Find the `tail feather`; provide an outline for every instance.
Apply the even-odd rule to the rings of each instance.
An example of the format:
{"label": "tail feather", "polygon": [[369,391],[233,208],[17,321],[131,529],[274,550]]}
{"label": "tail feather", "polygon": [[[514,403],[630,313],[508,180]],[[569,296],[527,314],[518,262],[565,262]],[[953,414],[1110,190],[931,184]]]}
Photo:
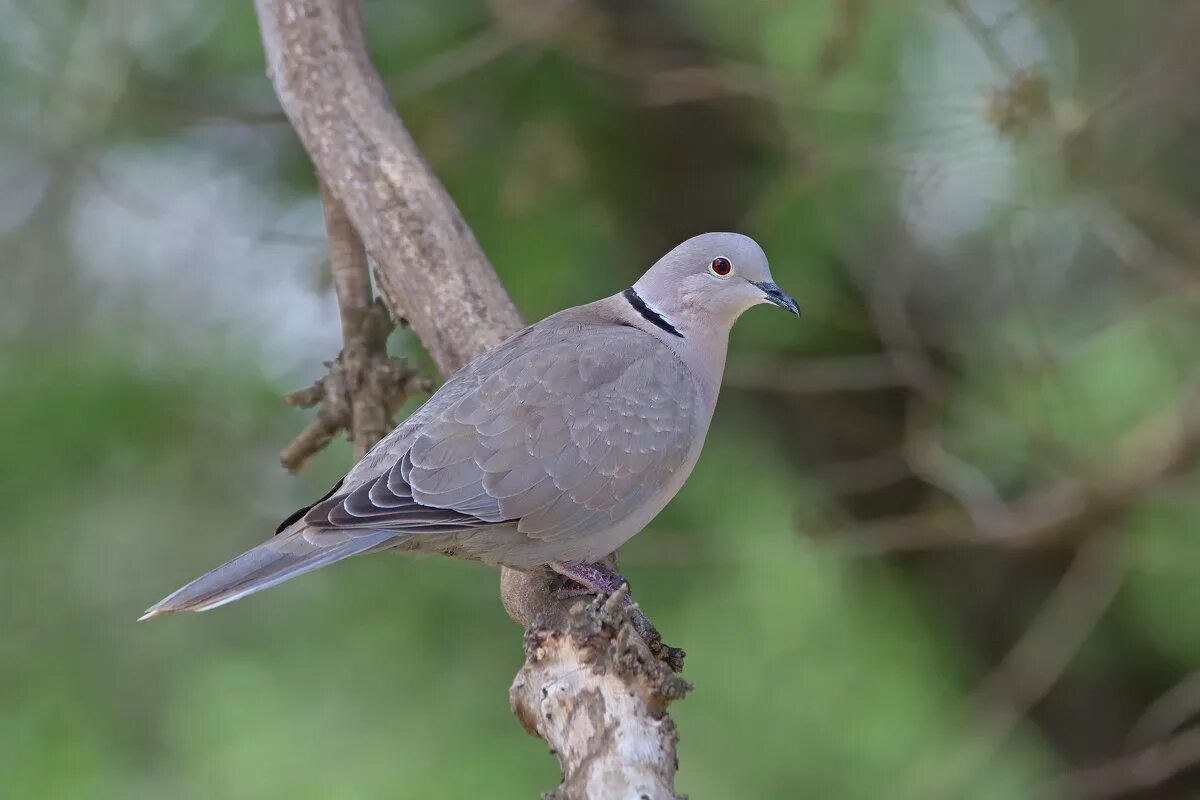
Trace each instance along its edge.
{"label": "tail feather", "polygon": [[352,556],[367,552],[397,538],[392,531],[374,531],[322,543],[314,543],[300,531],[278,535],[191,582],[148,609],[139,621],[180,611],[206,611],[237,600],[295,577]]}

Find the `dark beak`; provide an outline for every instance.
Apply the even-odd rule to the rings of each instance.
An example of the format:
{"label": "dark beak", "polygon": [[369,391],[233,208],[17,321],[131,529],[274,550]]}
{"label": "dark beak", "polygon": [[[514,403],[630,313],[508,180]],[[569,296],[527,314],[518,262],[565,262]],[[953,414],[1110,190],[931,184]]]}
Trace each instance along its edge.
{"label": "dark beak", "polygon": [[767,300],[800,317],[801,311],[798,305],[794,299],[779,288],[776,284],[769,282],[753,282],[755,286],[762,290]]}

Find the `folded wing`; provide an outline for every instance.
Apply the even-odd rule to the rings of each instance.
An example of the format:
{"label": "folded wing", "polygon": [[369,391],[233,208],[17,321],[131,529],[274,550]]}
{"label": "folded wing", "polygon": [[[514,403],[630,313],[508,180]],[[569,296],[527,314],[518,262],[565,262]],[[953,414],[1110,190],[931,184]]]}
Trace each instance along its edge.
{"label": "folded wing", "polygon": [[581,335],[529,346],[515,353],[484,378],[423,419],[392,466],[354,488],[315,505],[303,517],[312,534],[346,528],[388,529],[409,534],[457,532],[492,524],[517,522],[519,530],[538,540],[580,534],[611,525],[635,509],[681,467],[696,436],[698,394],[691,374],[671,351],[635,328],[605,326]]}

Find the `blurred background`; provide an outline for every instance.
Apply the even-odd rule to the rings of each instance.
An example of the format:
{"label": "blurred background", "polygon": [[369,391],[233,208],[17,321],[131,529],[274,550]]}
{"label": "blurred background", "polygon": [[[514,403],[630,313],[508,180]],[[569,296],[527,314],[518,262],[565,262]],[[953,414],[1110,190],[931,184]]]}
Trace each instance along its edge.
{"label": "blurred background", "polygon": [[[672,709],[681,734],[679,789],[697,798],[1200,798],[1200,520],[1198,360],[1200,284],[1200,3],[1187,0],[574,0],[369,0],[365,10],[373,54],[403,117],[529,319],[621,290],[672,244],[706,229],[745,231],[765,245],[777,281],[801,301],[803,320],[756,309],[735,329],[725,387],[703,459],[677,500],[621,554],[639,599],[671,643],[685,647],[694,693]],[[280,469],[277,455],[311,417],[279,399],[321,374],[340,341],[314,176],[268,85],[253,7],[242,0],[0,0],[0,798],[530,798],[556,785],[557,764],[508,712],[507,687],[521,662],[521,634],[500,609],[495,571],[444,559],[356,559],[212,613],[133,624],[144,608],[184,582],[263,539],[287,513],[321,494],[349,465],[350,445],[339,441],[295,477]],[[433,375],[417,341],[399,330],[391,348]]]}

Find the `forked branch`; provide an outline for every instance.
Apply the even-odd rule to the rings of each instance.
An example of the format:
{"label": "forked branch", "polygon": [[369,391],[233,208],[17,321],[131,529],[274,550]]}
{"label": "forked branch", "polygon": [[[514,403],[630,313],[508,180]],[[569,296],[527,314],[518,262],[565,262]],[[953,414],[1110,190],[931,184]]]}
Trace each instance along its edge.
{"label": "forked branch", "polygon": [[322,182],[321,194],[329,245],[330,267],[341,319],[343,349],[336,359],[325,364],[329,372],[309,387],[284,396],[287,404],[304,408],[318,406],[317,416],[281,454],[281,464],[292,473],[301,469],[310,457],[321,449],[343,429],[354,444],[355,461],[394,427],[393,415],[409,396],[431,392],[434,383],[410,370],[404,360],[387,355],[387,338],[395,326],[386,308],[373,297],[369,267],[363,243],[338,198]]}

